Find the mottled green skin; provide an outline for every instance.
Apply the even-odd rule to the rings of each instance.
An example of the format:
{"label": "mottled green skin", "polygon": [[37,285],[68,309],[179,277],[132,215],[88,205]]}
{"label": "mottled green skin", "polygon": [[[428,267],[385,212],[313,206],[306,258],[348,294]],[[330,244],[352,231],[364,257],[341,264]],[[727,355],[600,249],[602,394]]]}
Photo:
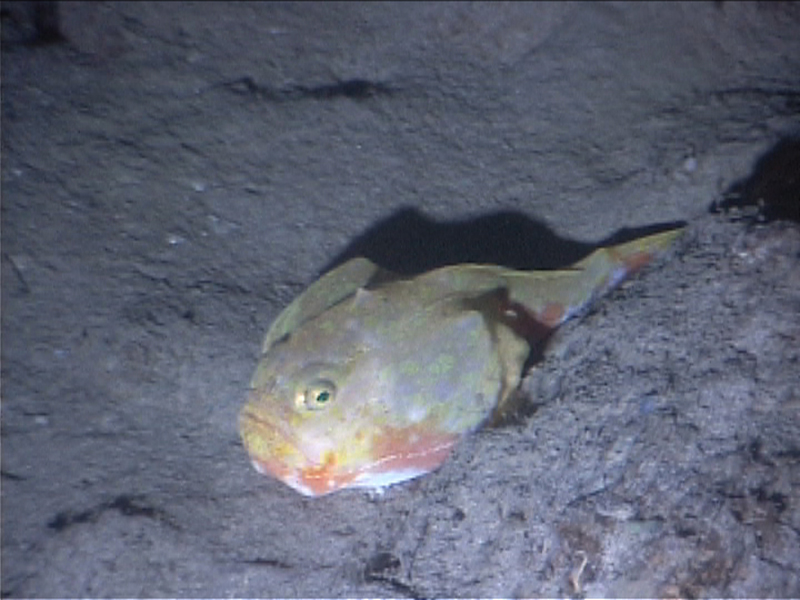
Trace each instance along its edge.
{"label": "mottled green skin", "polygon": [[414,477],[440,465],[460,436],[480,426],[518,385],[532,338],[541,337],[642,264],[678,234],[672,231],[596,252],[566,271],[524,272],[494,266],[460,265],[438,269],[414,278],[398,280],[365,259],[355,259],[327,274],[296,299],[276,320],[265,338],[262,354],[240,422],[243,439],[256,467],[308,495],[318,495],[349,486],[379,487]]}

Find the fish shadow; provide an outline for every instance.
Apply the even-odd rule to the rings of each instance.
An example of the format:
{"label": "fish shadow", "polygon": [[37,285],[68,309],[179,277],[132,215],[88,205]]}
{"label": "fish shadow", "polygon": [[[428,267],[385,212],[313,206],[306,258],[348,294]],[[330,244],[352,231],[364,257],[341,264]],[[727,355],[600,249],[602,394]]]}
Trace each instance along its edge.
{"label": "fish shadow", "polygon": [[377,222],[355,238],[324,267],[323,273],[355,257],[365,257],[383,268],[405,276],[416,275],[442,266],[465,263],[491,264],[523,270],[564,268],[580,260],[597,248],[624,242],[680,226],[686,223],[664,223],[652,226],[619,230],[611,236],[594,244],[561,238],[544,224],[522,213],[515,211],[500,211],[458,221],[442,222],[433,220],[414,207],[403,207],[384,219]]}

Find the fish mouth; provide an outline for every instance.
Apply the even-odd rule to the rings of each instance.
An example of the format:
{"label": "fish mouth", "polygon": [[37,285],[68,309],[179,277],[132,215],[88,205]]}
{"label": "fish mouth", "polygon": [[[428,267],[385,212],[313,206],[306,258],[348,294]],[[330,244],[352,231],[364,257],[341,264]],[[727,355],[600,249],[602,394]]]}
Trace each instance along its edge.
{"label": "fish mouth", "polygon": [[304,458],[299,449],[296,438],[292,435],[286,426],[279,421],[266,418],[248,403],[242,410],[239,417],[239,428],[241,437],[248,452],[252,458],[265,462],[274,462],[266,457],[280,457],[282,462],[297,462],[297,458]]}
{"label": "fish mouth", "polygon": [[358,472],[342,468],[340,457],[335,451],[327,451],[321,461],[313,460],[303,451],[297,439],[288,429],[286,424],[269,419],[258,413],[253,407],[246,405],[240,414],[239,423],[240,433],[255,469],[261,473],[276,478],[306,496],[320,496],[348,486],[357,478]]}

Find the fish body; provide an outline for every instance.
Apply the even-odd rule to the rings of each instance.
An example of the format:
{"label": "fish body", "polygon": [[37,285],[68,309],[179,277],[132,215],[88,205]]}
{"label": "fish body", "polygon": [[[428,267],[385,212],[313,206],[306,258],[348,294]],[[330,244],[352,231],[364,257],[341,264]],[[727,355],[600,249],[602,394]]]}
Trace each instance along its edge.
{"label": "fish body", "polygon": [[281,313],[268,331],[239,423],[242,440],[257,470],[280,480],[306,496],[318,496],[349,487],[381,488],[422,475],[440,466],[463,435],[474,430],[497,413],[518,385],[531,347],[543,341],[559,325],[649,261],[657,251],[668,246],[681,230],[673,230],[596,251],[568,269],[549,271],[518,271],[497,266],[468,264],[443,267],[411,278],[399,278],[362,258],[350,260],[315,282]]}

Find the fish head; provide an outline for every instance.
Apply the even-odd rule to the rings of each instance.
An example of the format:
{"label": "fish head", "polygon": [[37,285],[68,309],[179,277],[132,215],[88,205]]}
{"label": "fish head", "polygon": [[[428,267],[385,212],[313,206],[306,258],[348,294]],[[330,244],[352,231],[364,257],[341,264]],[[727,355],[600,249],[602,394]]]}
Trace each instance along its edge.
{"label": "fish head", "polygon": [[392,371],[367,352],[355,351],[333,360],[294,351],[293,345],[276,346],[263,356],[254,375],[247,401],[240,414],[239,425],[244,444],[256,469],[260,472],[278,479],[304,495],[318,496],[349,487],[380,488],[421,475],[436,468],[446,459],[459,437],[456,433],[440,430],[429,418],[410,419],[396,413],[396,406],[385,401],[397,392]]}
{"label": "fish head", "polygon": [[353,297],[328,308],[265,347],[251,383],[248,400],[240,414],[240,434],[256,469],[285,483],[305,495],[318,496],[349,487],[381,488],[428,473],[443,463],[460,438],[489,418],[499,399],[516,386],[528,346],[493,316],[497,302],[466,300],[462,294],[436,294],[442,286],[416,280],[391,284],[376,291],[359,290]]}

